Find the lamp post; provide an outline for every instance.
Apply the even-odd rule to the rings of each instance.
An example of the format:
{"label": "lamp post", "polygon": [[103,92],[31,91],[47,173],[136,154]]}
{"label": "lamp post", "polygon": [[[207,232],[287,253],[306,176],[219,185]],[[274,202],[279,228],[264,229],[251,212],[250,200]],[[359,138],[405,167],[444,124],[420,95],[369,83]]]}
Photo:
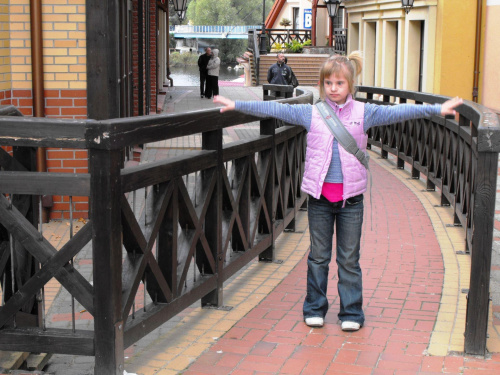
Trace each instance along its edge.
{"label": "lamp post", "polygon": [[414,0],[401,0],[403,10],[404,9],[406,13],[407,14],[408,14],[413,6]]}
{"label": "lamp post", "polygon": [[181,22],[184,20],[187,8],[187,0],[172,0],[172,2],[174,9],[176,12]]}
{"label": "lamp post", "polygon": [[329,42],[330,46],[333,46],[333,20],[336,16],[338,12],[340,5],[341,0],[324,0],[330,19],[329,30]]}
{"label": "lamp post", "polygon": [[260,38],[260,54],[267,54],[267,35],[265,31],[265,23],[266,15],[265,4],[265,0],[263,0],[263,4],[262,23],[262,28]]}

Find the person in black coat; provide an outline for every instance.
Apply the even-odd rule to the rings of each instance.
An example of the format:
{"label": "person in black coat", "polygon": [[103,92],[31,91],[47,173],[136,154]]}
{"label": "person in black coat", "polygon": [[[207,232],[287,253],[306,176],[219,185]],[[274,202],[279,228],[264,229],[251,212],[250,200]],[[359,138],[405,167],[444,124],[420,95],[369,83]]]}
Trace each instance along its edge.
{"label": "person in black coat", "polygon": [[291,83],[292,70],[285,62],[285,57],[283,53],[277,53],[277,62],[270,67],[268,71],[267,79],[268,83],[272,84],[283,85],[290,85]]}
{"label": "person in black coat", "polygon": [[200,73],[200,97],[203,98],[205,94],[205,85],[207,78],[207,66],[212,54],[211,48],[207,47],[204,54],[201,54],[198,60],[198,64]]}

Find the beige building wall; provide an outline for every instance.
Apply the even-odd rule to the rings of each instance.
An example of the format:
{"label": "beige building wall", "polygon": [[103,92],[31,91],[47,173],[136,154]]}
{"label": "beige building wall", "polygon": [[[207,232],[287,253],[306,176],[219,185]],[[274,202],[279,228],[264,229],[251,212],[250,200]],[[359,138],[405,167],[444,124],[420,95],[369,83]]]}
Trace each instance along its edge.
{"label": "beige building wall", "polygon": [[[474,63],[476,47],[476,30],[477,0],[464,1],[448,0],[415,0],[414,5],[408,15],[402,10],[400,0],[343,0],[348,14],[348,53],[358,49],[364,52],[364,67],[360,84],[425,92],[449,96],[460,96],[468,100],[473,100],[474,82]],[[500,60],[500,0],[482,0],[481,43],[478,90],[480,103],[497,110],[500,108],[500,73],[498,67]]]}
{"label": "beige building wall", "polygon": [[500,62],[500,0],[487,0],[483,19],[484,20],[483,47],[484,53],[480,83],[479,99],[480,103],[500,113],[500,70],[499,66]]}
{"label": "beige building wall", "polygon": [[[436,11],[437,0],[420,1],[416,0],[414,7],[408,15],[401,9],[401,0],[345,0],[343,3],[348,14],[348,51],[361,50],[364,55],[364,67],[359,84],[410,90],[421,90],[427,92],[434,92],[434,81],[435,63],[434,59],[436,26]],[[422,54],[420,50],[421,40],[424,46]]]}

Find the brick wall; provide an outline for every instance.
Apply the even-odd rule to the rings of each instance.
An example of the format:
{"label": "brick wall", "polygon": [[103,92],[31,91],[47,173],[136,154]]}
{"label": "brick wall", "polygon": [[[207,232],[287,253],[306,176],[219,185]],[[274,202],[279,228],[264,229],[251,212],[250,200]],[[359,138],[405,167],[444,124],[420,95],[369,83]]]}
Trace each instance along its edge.
{"label": "brick wall", "polygon": [[[45,117],[78,119],[87,118],[86,21],[85,0],[43,0],[42,7],[43,51],[45,98]],[[31,68],[30,0],[0,0],[0,105],[15,105],[25,116],[33,116],[32,74]],[[135,36],[134,68],[134,100],[135,106],[133,114],[137,116],[137,65],[137,1],[144,1],[144,8],[149,7],[150,19],[150,44],[143,47],[149,49],[151,55],[149,61],[143,64],[150,64],[151,100],[151,113],[155,113],[156,105],[157,75],[157,57],[156,53],[157,23],[156,17],[157,11],[156,0],[133,0],[135,14],[133,31]],[[86,150],[47,149],[47,171],[52,172],[88,173],[87,154]],[[69,217],[69,197],[54,197],[54,205],[50,215],[52,219]],[[88,217],[88,199],[84,197],[73,197],[74,217]]]}
{"label": "brick wall", "polygon": [[150,67],[151,97],[150,114],[156,114],[157,96],[156,97],[157,89],[157,35],[157,22],[156,15],[157,11],[156,0],[150,0],[150,45],[146,47],[150,49]]}
{"label": "brick wall", "polygon": [[[80,119],[87,117],[86,70],[86,35],[85,0],[43,0],[42,12],[45,113],[45,117]],[[26,116],[33,116],[33,104],[31,62],[30,0],[15,0],[17,1],[0,0],[0,21],[2,25],[0,31],[0,104],[13,104]],[[87,150],[59,149],[49,149],[46,152],[47,172],[88,173]],[[53,196],[54,203],[50,215],[50,219],[69,218],[69,197]],[[88,197],[73,197],[73,218],[88,217]]]}

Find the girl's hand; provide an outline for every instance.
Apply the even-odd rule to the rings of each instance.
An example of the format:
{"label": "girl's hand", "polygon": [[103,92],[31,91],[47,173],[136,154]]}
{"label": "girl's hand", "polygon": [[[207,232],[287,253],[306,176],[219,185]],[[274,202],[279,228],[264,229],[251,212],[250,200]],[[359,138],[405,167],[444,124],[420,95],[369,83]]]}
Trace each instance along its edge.
{"label": "girl's hand", "polygon": [[234,101],[229,99],[222,96],[214,96],[213,102],[222,104],[223,106],[220,110],[221,113],[223,113],[227,111],[231,111],[235,109],[235,103]]}
{"label": "girl's hand", "polygon": [[463,104],[463,99],[458,97],[456,97],[451,99],[443,103],[441,109],[441,115],[445,116],[446,115],[455,115],[456,113],[455,108],[460,105]]}

